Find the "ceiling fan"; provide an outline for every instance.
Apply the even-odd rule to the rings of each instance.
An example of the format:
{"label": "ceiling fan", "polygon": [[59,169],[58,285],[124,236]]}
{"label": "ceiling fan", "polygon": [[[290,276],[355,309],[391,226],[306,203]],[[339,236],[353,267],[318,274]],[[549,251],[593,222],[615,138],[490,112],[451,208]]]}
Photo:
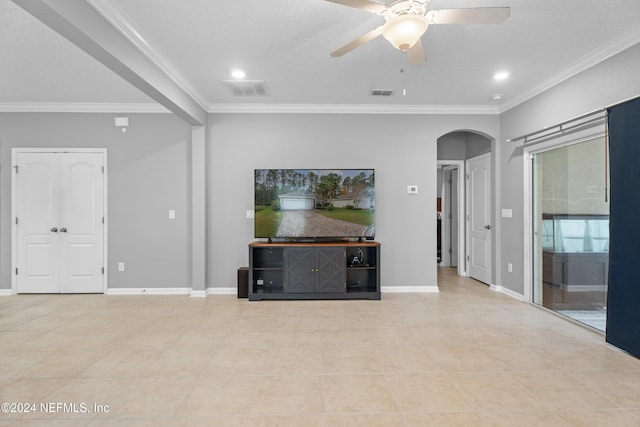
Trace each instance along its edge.
{"label": "ceiling fan", "polygon": [[426,58],[420,37],[425,33],[429,25],[440,24],[500,24],[510,16],[510,7],[492,7],[453,9],[427,10],[428,0],[399,0],[393,1],[386,5],[367,0],[325,0],[330,2],[356,8],[385,17],[386,23],[356,39],[330,54],[333,57],[339,57],[362,45],[382,35],[396,48],[407,53],[409,62],[413,67],[422,64]]}

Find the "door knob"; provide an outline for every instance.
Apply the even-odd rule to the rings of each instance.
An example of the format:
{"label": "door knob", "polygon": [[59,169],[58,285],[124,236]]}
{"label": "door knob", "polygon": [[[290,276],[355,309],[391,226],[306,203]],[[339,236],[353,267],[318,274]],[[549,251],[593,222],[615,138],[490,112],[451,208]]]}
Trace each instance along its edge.
{"label": "door knob", "polygon": [[491,225],[486,225],[483,227],[487,230],[490,230],[491,229]]}
{"label": "door knob", "polygon": [[58,228],[56,227],[52,227],[50,230],[50,231],[56,233],[54,232],[58,232]]}
{"label": "door knob", "polygon": [[64,232],[63,233],[67,232],[67,229],[63,227],[64,228],[60,228],[60,232]]}

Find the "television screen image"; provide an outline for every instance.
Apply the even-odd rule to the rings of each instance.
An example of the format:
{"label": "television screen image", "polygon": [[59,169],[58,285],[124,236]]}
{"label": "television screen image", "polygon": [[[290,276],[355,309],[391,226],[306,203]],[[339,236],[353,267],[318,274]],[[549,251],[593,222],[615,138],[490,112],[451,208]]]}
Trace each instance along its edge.
{"label": "television screen image", "polygon": [[375,174],[373,169],[255,169],[254,205],[254,234],[256,238],[307,239],[330,238],[362,238],[373,239],[375,235]]}

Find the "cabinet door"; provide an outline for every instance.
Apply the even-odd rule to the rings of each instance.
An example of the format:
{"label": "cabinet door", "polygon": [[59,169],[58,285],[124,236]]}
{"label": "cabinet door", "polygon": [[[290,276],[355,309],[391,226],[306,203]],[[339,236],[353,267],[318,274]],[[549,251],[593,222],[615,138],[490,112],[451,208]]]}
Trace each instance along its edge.
{"label": "cabinet door", "polygon": [[304,248],[291,248],[287,247],[285,254],[285,278],[284,291],[290,293],[311,293],[315,292],[315,271],[314,248],[302,247]]}
{"label": "cabinet door", "polygon": [[316,292],[344,292],[346,284],[346,260],[345,249],[340,247],[329,247],[327,248],[317,248],[315,253],[316,277]]}

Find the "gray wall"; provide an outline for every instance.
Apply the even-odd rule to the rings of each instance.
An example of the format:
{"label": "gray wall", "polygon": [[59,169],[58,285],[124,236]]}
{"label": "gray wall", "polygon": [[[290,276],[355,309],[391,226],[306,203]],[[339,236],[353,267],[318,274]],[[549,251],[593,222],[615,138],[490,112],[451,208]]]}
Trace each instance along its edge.
{"label": "gray wall", "polygon": [[[524,255],[523,190],[523,151],[522,142],[506,143],[505,139],[517,137],[619,102],[640,95],[640,43],[575,76],[522,104],[503,113],[501,119],[500,164],[501,208],[513,209],[513,218],[501,218],[502,237],[499,244],[502,257],[499,274],[502,279],[499,284],[517,293],[524,294]],[[506,272],[508,262],[513,263],[513,273]]]}
{"label": "gray wall", "polygon": [[466,159],[470,159],[477,156],[491,152],[491,141],[485,137],[474,133],[468,132],[466,142]]}
{"label": "gray wall", "polygon": [[[640,44],[606,60],[501,115],[434,115],[210,114],[207,132],[207,282],[209,287],[235,287],[236,269],[247,264],[247,244],[253,240],[252,221],[245,218],[245,211],[252,208],[253,168],[375,168],[377,180],[377,238],[382,244],[382,286],[434,286],[436,280],[435,241],[433,201],[436,197],[437,139],[453,131],[472,131],[494,138],[495,176],[498,187],[497,208],[513,208],[513,218],[500,219],[496,232],[497,240],[495,283],[518,293],[524,293],[523,178],[522,144],[503,141],[640,94]],[[113,126],[114,114],[0,113],[0,289],[10,288],[10,199],[11,147],[107,147],[109,163],[109,287],[189,287],[191,283],[190,192],[190,149],[191,127],[169,114],[129,114],[131,126],[125,135]],[[410,184],[419,185],[418,196],[407,196],[405,187]],[[128,269],[120,274],[115,267],[120,260],[126,263]],[[177,220],[168,220],[168,209],[176,209]],[[506,264],[513,263],[513,273],[507,273]]]}
{"label": "gray wall", "polygon": [[[31,113],[0,113],[0,289],[11,288],[11,147],[55,147],[59,148],[92,147],[107,148],[108,176],[108,274],[110,288],[191,287],[190,228],[190,149],[191,127],[180,119],[170,114],[117,114],[128,116],[131,122],[127,133],[123,133],[113,125],[115,114]],[[176,209],[176,220],[168,220],[169,209]],[[117,262],[125,262],[125,272],[117,272]]]}
{"label": "gray wall", "polygon": [[437,160],[465,160],[477,156],[491,152],[491,141],[485,137],[472,132],[452,132],[439,138],[437,142]]}
{"label": "gray wall", "polygon": [[[253,169],[261,168],[376,168],[376,239],[382,243],[381,281],[383,286],[436,286],[436,238],[434,201],[436,197],[436,142],[439,137],[455,130],[470,129],[498,138],[499,119],[497,115],[431,115],[287,114],[212,114],[209,119],[208,172],[208,273],[209,287],[235,287],[237,268],[248,263],[248,245],[253,239],[253,221],[245,218],[245,211],[253,207]],[[411,184],[419,187],[419,195],[409,196],[406,187]]]}

